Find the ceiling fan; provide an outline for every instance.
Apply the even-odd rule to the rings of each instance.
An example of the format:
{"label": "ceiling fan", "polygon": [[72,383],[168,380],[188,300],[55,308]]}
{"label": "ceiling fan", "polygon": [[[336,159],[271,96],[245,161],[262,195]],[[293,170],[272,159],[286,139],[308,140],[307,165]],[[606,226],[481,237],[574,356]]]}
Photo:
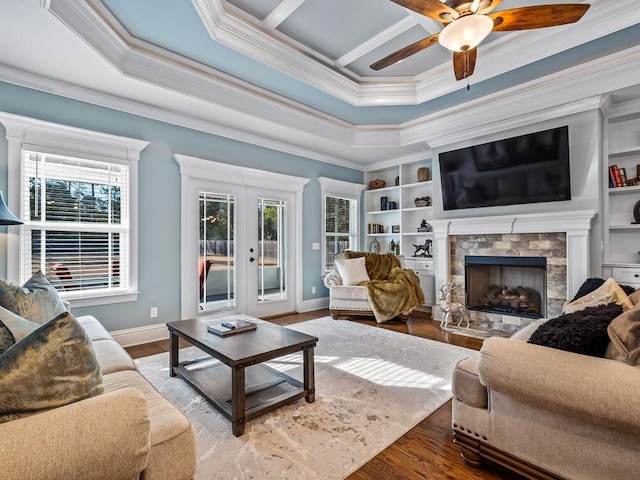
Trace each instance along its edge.
{"label": "ceiling fan", "polygon": [[405,47],[372,64],[370,67],[376,71],[392,65],[437,43],[453,52],[453,69],[457,80],[462,80],[472,75],[474,71],[477,57],[477,47],[491,31],[511,31],[533,29],[568,24],[578,21],[589,8],[590,4],[565,4],[543,5],[524,7],[491,13],[503,0],[410,0],[390,0],[395,3],[440,22],[445,25],[442,31]]}

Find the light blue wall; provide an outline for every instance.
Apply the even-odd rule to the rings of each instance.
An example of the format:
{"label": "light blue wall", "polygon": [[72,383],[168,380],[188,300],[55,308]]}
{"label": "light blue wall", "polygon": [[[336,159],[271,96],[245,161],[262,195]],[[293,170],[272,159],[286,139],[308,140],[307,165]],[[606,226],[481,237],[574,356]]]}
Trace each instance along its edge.
{"label": "light blue wall", "polygon": [[[172,155],[178,153],[206,159],[302,177],[311,178],[303,192],[303,300],[329,296],[322,283],[320,250],[311,250],[311,243],[321,241],[321,209],[320,188],[317,177],[321,176],[359,183],[363,183],[363,172],[267,149],[173,125],[13,85],[0,82],[0,111],[95,131],[149,141],[150,145],[142,151],[139,166],[139,286],[140,294],[137,302],[74,309],[76,315],[92,314],[98,317],[110,331],[173,321],[180,318],[180,179],[179,168]],[[7,144],[4,130],[0,125],[0,188],[7,190]],[[0,274],[6,278],[6,235],[0,235]],[[149,319],[149,309],[153,306],[158,307],[158,319]],[[311,286],[317,286],[316,295],[311,294]]]}

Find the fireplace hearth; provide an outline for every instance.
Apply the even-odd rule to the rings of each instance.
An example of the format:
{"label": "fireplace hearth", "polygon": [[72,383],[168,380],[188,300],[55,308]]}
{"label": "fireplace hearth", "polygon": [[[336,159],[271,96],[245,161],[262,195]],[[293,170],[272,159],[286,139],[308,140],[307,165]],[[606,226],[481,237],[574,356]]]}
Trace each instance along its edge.
{"label": "fireplace hearth", "polygon": [[472,256],[465,256],[465,279],[466,305],[469,310],[482,311],[535,319],[544,317],[546,312],[546,257]]}

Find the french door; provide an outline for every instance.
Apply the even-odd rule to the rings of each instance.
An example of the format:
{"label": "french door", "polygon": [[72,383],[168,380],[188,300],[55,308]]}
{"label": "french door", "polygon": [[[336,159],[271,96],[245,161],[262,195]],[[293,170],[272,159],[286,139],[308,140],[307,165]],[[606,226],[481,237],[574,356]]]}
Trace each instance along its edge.
{"label": "french door", "polygon": [[294,245],[295,197],[293,193],[255,187],[213,182],[205,182],[198,187],[198,224],[197,269],[193,273],[197,278],[197,301],[199,314],[209,314],[229,310],[241,312],[257,317],[262,317],[295,311],[295,264]]}

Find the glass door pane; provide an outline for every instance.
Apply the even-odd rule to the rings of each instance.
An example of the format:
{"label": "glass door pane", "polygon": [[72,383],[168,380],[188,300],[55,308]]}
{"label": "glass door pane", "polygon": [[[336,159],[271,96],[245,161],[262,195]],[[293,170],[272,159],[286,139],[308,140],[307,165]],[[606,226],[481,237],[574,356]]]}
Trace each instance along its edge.
{"label": "glass door pane", "polygon": [[214,193],[200,192],[199,199],[199,266],[198,272],[199,298],[199,311],[208,311],[236,307],[236,292],[235,229],[235,208],[236,200],[233,195]]}
{"label": "glass door pane", "polygon": [[259,197],[257,202],[258,216],[258,250],[257,254],[258,268],[258,303],[287,300],[286,281],[286,231],[285,200],[272,200]]}

